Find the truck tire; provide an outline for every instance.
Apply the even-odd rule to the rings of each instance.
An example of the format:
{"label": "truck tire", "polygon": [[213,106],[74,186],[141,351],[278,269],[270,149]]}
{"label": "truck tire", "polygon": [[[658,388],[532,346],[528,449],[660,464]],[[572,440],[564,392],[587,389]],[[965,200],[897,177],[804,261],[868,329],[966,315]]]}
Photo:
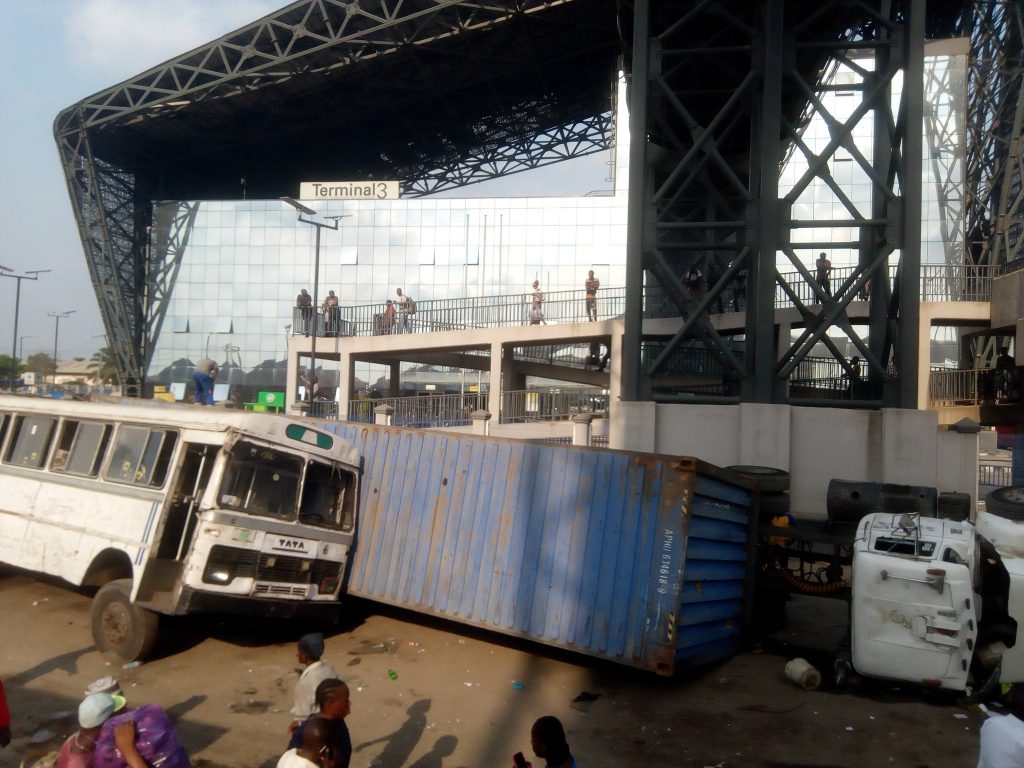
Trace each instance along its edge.
{"label": "truck tire", "polygon": [[91,629],[95,645],[101,653],[113,655],[124,661],[143,661],[149,656],[155,644],[159,621],[156,613],[134,605],[130,599],[132,579],[120,579],[109,582],[100,588],[93,600],[91,618]]}
{"label": "truck tire", "polygon": [[787,471],[773,467],[750,465],[735,465],[727,467],[728,470],[758,482],[762,492],[777,493],[788,491],[790,486],[790,476]]}
{"label": "truck tire", "polygon": [[1024,521],[1024,486],[1012,486],[1010,487],[996,488],[986,496],[986,508],[987,512],[1006,519],[1016,521]]}

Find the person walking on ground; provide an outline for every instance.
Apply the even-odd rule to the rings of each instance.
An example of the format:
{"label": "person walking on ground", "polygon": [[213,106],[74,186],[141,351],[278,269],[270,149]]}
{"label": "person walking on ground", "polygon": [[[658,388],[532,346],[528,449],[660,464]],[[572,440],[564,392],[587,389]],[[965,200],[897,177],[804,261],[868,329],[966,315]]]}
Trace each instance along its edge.
{"label": "person walking on ground", "polygon": [[336,768],[349,768],[352,751],[352,745],[349,731],[344,719],[351,713],[350,691],[348,685],[338,678],[327,678],[317,686],[315,698],[319,711],[296,728],[289,743],[289,748],[298,749],[302,747],[305,728],[315,719],[326,719],[333,724],[333,737],[331,744],[334,754]]}
{"label": "person walking on ground", "polygon": [[830,276],[832,265],[825,252],[821,252],[818,257],[815,263],[816,269],[816,280],[827,298],[832,298],[832,291],[830,281]]}
{"label": "person walking on ground", "polygon": [[290,727],[290,732],[299,726],[303,720],[316,713],[319,709],[316,703],[316,691],[319,684],[328,678],[339,678],[333,666],[321,660],[324,650],[324,636],[320,633],[312,633],[304,636],[297,642],[296,653],[298,662],[305,666],[295,687],[294,702],[291,712],[294,718]]}
{"label": "person walking on ground", "polygon": [[334,736],[338,726],[332,721],[322,718],[314,718],[307,723],[303,730],[301,746],[295,748],[291,748],[283,754],[276,764],[276,768],[333,768],[337,765],[333,745]]}
{"label": "person walking on ground", "polygon": [[[571,753],[567,743],[564,729],[558,718],[549,715],[539,718],[534,724],[531,730],[531,744],[534,754],[545,761],[544,768],[576,768],[576,762]],[[525,768],[532,768],[532,763],[526,761]],[[515,768],[523,768],[515,760]]]}
{"label": "person walking on ground", "polygon": [[215,381],[219,372],[218,364],[210,358],[203,358],[196,363],[193,379],[195,387],[194,403],[198,405],[214,405],[213,393]]}
{"label": "person walking on ground", "polygon": [[381,318],[382,334],[391,334],[395,332],[396,314],[394,303],[391,299],[386,300],[386,306]]}
{"label": "person walking on ground", "polygon": [[11,730],[10,726],[11,720],[2,681],[0,681],[0,748],[6,748],[11,740]]}
{"label": "person walking on ground", "polygon": [[410,320],[412,315],[415,314],[415,303],[401,288],[397,288],[396,293],[398,297],[398,333],[410,333]]}
{"label": "person walking on ground", "polygon": [[588,271],[588,277],[585,282],[585,288],[586,308],[589,321],[597,321],[597,316],[596,294],[601,282],[596,278],[593,270]]}
{"label": "person walking on ground", "polygon": [[325,317],[326,335],[331,336],[338,336],[339,302],[334,290],[330,290],[322,303]]}
{"label": "person walking on ground", "polygon": [[304,287],[296,297],[296,308],[298,312],[303,334],[309,337],[311,323],[312,311],[312,298]]}

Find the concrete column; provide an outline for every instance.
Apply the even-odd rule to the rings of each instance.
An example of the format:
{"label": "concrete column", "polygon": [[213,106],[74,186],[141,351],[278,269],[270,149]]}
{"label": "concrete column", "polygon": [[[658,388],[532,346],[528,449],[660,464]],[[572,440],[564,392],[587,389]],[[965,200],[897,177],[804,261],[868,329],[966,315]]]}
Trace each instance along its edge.
{"label": "concrete column", "polygon": [[485,436],[489,434],[489,422],[492,416],[490,412],[481,409],[471,413],[471,418],[473,422],[472,427],[473,434]]}
{"label": "concrete column", "polygon": [[593,419],[593,414],[577,414],[572,417],[572,444],[578,446],[591,446],[591,423]]}
{"label": "concrete column", "polygon": [[394,412],[394,408],[392,406],[384,404],[376,407],[374,410],[375,416],[375,424],[382,426],[391,426]]}
{"label": "concrete column", "polygon": [[401,373],[400,368],[400,361],[398,362],[393,362],[389,364],[389,397],[399,397],[401,392],[401,384],[400,377]]}
{"label": "concrete column", "polygon": [[609,343],[610,356],[606,369],[609,373],[609,399],[614,402],[622,399],[623,387],[623,370],[622,361],[624,341],[623,332],[624,324],[622,320],[615,320],[611,322],[612,328]]}
{"label": "concrete column", "polygon": [[493,414],[497,415],[499,423],[501,416],[502,370],[502,356],[503,348],[501,342],[493,342],[491,345],[489,391],[488,398],[488,410]]}
{"label": "concrete column", "polygon": [[301,370],[300,345],[295,338],[288,339],[286,391],[285,396],[287,414],[295,415],[303,415],[308,413],[308,403],[300,401],[298,390]]}
{"label": "concrete column", "polygon": [[353,398],[354,362],[351,355],[343,352],[339,354],[339,362],[338,377],[339,383],[337,396],[340,420],[347,420],[348,414],[348,404]]}

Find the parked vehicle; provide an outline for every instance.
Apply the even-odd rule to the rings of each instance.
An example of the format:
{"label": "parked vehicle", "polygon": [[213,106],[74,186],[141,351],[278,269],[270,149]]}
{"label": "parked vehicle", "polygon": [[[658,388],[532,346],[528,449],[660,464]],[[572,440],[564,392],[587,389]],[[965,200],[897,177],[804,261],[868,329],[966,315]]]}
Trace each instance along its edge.
{"label": "parked vehicle", "polygon": [[286,615],[335,609],[355,526],[359,455],[350,443],[300,422],[272,415],[173,405],[111,405],[0,395],[0,562],[60,577],[73,584],[97,587],[90,624],[97,647],[128,660],[146,658],[157,636],[159,615],[223,609]]}

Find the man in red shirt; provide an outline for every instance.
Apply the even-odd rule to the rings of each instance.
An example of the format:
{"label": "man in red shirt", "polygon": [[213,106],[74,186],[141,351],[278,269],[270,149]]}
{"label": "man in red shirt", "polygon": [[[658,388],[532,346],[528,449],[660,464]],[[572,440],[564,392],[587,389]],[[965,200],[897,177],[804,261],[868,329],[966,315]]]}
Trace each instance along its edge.
{"label": "man in red shirt", "polygon": [[0,747],[5,747],[11,742],[10,715],[3,688],[2,681],[0,681]]}

